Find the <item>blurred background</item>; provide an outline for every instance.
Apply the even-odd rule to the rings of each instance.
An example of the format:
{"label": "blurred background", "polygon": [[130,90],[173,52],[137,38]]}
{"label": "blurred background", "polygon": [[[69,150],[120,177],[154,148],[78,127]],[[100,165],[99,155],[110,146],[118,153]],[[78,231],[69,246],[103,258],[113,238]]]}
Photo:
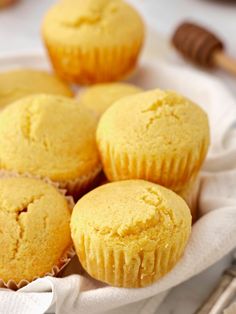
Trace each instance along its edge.
{"label": "blurred background", "polygon": [[[227,45],[228,51],[232,54],[236,55],[236,38],[235,34],[236,28],[236,0],[221,0],[129,0],[140,12],[143,16],[147,24],[164,36],[168,36],[172,33],[175,26],[184,19],[192,19],[212,28],[217,31],[222,38],[224,38]],[[16,4],[6,8],[0,12],[0,53],[10,52],[42,49],[42,44],[40,38],[40,26],[43,15],[47,8],[55,2],[55,0],[18,0]],[[0,0],[0,3],[4,1],[13,1],[11,0]]]}
{"label": "blurred background", "polygon": [[[176,26],[185,20],[197,22],[215,32],[224,42],[228,54],[236,57],[236,0],[127,0],[137,8],[143,17],[147,26],[151,29],[155,31],[155,36],[151,37],[152,43],[158,52],[157,58],[163,58],[173,63],[173,61],[182,65],[187,65],[182,60],[169,45],[169,40]],[[19,53],[30,52],[43,52],[44,50],[40,34],[40,28],[42,19],[47,9],[57,0],[0,0],[0,5],[5,2],[14,3],[0,10],[0,56]],[[236,79],[220,71],[213,72],[224,81],[236,96]]]}

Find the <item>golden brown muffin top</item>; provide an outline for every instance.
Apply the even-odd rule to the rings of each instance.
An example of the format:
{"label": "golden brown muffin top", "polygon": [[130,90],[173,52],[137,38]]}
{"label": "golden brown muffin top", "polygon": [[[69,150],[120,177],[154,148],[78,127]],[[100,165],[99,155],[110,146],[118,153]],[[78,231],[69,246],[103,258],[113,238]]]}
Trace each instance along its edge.
{"label": "golden brown muffin top", "polygon": [[0,113],[0,168],[21,173],[29,173],[37,176],[48,177],[53,180],[59,181],[74,180],[95,170],[100,166],[98,153],[95,140],[96,120],[93,115],[74,100],[64,97],[45,95],[34,95],[20,100],[10,105]]}
{"label": "golden brown muffin top", "polygon": [[72,92],[67,84],[60,80],[59,78],[52,74],[47,73],[46,71],[42,71],[29,69],[19,69],[0,73],[0,109],[13,102],[24,97],[29,95],[43,93],[52,94],[70,97],[72,96]]}

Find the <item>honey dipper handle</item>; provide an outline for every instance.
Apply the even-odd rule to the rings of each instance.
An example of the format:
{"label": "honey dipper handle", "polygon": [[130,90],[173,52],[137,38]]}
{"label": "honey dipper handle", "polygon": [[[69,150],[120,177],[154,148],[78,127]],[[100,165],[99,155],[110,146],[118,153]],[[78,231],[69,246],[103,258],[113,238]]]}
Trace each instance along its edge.
{"label": "honey dipper handle", "polygon": [[219,50],[215,52],[213,56],[213,62],[219,67],[232,74],[236,75],[236,60],[226,55],[222,50]]}

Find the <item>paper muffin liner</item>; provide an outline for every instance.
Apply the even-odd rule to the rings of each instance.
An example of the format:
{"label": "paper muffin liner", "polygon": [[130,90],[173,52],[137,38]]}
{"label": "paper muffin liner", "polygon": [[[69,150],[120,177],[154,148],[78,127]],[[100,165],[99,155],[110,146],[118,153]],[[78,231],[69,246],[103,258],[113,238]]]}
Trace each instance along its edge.
{"label": "paper muffin liner", "polygon": [[198,197],[200,185],[200,179],[198,175],[197,178],[193,178],[195,179],[191,181],[187,187],[176,193],[179,195],[185,200],[190,209],[192,216],[192,221],[193,223],[197,220],[198,216]]}
{"label": "paper muffin liner", "polygon": [[45,273],[45,275],[43,276],[36,276],[30,281],[24,279],[19,282],[17,282],[12,279],[5,281],[2,279],[0,279],[0,288],[7,288],[15,291],[27,285],[31,282],[37,279],[42,278],[46,276],[50,276],[55,277],[64,269],[75,255],[75,252],[73,246],[71,246],[59,260],[58,265],[54,265],[51,270],[50,272]]}
{"label": "paper muffin liner", "polygon": [[121,79],[134,69],[143,44],[143,37],[140,36],[140,39],[136,39],[132,44],[108,48],[98,47],[91,49],[87,49],[83,47],[72,47],[59,45],[52,42],[46,38],[44,38],[45,44],[46,47],[53,66],[59,76],[68,81],[84,85],[104,82],[115,81]]}
{"label": "paper muffin liner", "polygon": [[0,178],[19,177],[23,177],[41,180],[42,181],[55,187],[66,199],[70,209],[71,211],[75,205],[73,197],[69,195],[67,195],[67,190],[62,188],[58,182],[53,181],[49,178],[48,177],[42,178],[39,176],[35,176],[29,173],[20,174],[16,172],[12,171],[2,170],[0,170]]}
{"label": "paper muffin liner", "polygon": [[[58,191],[60,193],[66,198],[69,208],[72,212],[72,210],[74,206],[74,202],[73,197],[69,196],[66,195],[66,190],[60,188],[58,183],[52,181],[48,178],[41,179],[41,178],[33,176],[27,173],[28,174],[21,175],[17,173],[0,170],[0,178],[19,177],[24,177],[37,179],[42,180],[42,181],[55,187]],[[73,245],[71,245],[64,253],[62,257],[59,259],[58,264],[53,266],[50,272],[45,273],[43,277],[45,276],[52,276],[54,277],[58,275],[68,264],[75,255],[75,251]],[[25,286],[31,282],[37,279],[42,277],[43,276],[36,276],[30,281],[23,279],[19,282],[17,282],[12,279],[5,281],[4,280],[0,278],[0,288],[7,288],[13,290],[17,290]]]}
{"label": "paper muffin liner", "polygon": [[101,164],[99,166],[88,174],[72,180],[64,181],[54,181],[52,180],[48,177],[43,177],[35,175],[28,173],[19,174],[19,173],[12,171],[4,170],[0,170],[0,177],[3,176],[20,176],[34,178],[39,179],[54,186],[65,195],[68,199],[69,200],[69,196],[73,197],[76,200],[91,187],[96,184],[102,169],[102,168]]}
{"label": "paper muffin liner", "polygon": [[67,195],[72,195],[76,201],[81,195],[83,195],[89,189],[95,187],[99,178],[100,172],[101,174],[102,167],[100,164],[99,166],[88,174],[76,179],[65,181],[57,181],[54,183],[58,184],[59,188],[63,189],[67,191]]}
{"label": "paper muffin liner", "polygon": [[107,178],[111,181],[115,181],[131,179],[142,179],[162,185],[172,190],[177,192],[184,189],[197,175],[204,160],[208,149],[208,144],[206,140],[202,141],[201,146],[193,151],[188,151],[184,156],[169,156],[165,155],[162,159],[161,156],[156,157],[149,155],[135,154],[119,150],[115,144],[108,143],[103,139],[99,139],[98,144],[103,165],[103,168]]}
{"label": "paper muffin liner", "polygon": [[176,264],[182,255],[190,234],[190,230],[187,229],[175,235],[175,241],[168,243],[166,243],[152,251],[142,251],[131,256],[131,253],[124,250],[109,246],[103,241],[87,235],[82,235],[78,243],[79,243],[77,252],[82,265],[89,275],[96,279],[114,286],[118,287],[133,288],[144,287],[153,283],[172,269]]}

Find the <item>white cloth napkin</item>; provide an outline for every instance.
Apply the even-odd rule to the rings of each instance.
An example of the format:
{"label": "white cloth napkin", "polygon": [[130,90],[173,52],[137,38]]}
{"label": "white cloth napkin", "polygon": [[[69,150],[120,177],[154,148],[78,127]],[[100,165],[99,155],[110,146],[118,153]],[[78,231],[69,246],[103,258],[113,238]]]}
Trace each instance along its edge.
{"label": "white cloth napkin", "polygon": [[236,303],[235,302],[229,306],[226,310],[224,310],[223,314],[235,314],[236,312]]}
{"label": "white cloth napkin", "polygon": [[[155,61],[149,58],[148,62],[143,61],[132,81],[145,88],[154,88],[174,89],[186,95],[198,103],[208,112],[211,130],[211,147],[200,177],[199,206],[202,216],[194,225],[191,237],[183,257],[173,270],[163,278],[151,286],[140,289],[125,289],[115,288],[103,285],[89,278],[76,274],[62,278],[52,278],[48,277],[37,280],[16,292],[0,289],[0,313],[29,314],[34,314],[54,311],[58,314],[110,313],[116,314],[123,313],[132,313],[149,314],[153,312],[164,297],[166,291],[200,272],[216,262],[236,246],[236,101],[223,85],[216,80],[198,71],[194,71]],[[77,273],[76,261],[73,261],[67,272]],[[130,304],[125,310],[121,307]],[[29,58],[26,63],[30,63]]]}

